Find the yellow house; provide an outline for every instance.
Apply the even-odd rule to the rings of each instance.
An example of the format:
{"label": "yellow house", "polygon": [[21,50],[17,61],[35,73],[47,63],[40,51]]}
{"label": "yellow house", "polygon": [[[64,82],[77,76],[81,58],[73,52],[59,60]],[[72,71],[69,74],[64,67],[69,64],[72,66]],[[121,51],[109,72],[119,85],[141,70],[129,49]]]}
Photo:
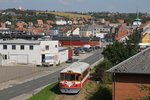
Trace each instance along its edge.
{"label": "yellow house", "polygon": [[93,35],[92,31],[80,31],[80,36],[83,37],[91,37]]}
{"label": "yellow house", "polygon": [[144,33],[142,39],[142,43],[150,43],[150,33]]}

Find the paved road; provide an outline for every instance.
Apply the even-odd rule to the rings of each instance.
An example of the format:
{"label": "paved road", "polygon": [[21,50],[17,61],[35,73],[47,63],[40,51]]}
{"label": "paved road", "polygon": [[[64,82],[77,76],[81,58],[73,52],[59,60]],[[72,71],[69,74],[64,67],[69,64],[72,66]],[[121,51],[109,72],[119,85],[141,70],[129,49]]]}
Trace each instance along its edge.
{"label": "paved road", "polygon": [[104,56],[101,54],[102,50],[103,49],[98,49],[100,50],[97,50],[94,54],[87,58],[83,60],[80,61],[82,61],[90,64],[91,65],[95,63],[95,62],[99,60]]}
{"label": "paved road", "polygon": [[[7,100],[23,94],[27,93],[39,88],[49,84],[53,82],[57,81],[57,78],[58,80],[60,70],[58,71],[57,71],[53,73],[42,77],[37,79],[35,79],[31,81],[26,82],[22,84],[17,85],[3,90],[1,91],[0,92],[0,100]],[[103,50],[97,50],[94,54],[87,58],[83,60],[81,60],[90,64],[92,64],[99,60],[101,57],[102,59],[101,51]]]}

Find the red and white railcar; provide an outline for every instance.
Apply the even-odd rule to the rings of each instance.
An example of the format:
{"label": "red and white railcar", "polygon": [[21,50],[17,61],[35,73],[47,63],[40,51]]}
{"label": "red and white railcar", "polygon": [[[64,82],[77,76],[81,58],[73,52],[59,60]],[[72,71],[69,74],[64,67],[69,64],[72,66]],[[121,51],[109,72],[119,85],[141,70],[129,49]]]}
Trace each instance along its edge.
{"label": "red and white railcar", "polygon": [[59,85],[60,91],[63,93],[78,93],[82,87],[83,87],[89,78],[90,72],[90,65],[84,62],[76,62],[74,63],[60,72],[60,80],[61,78]]}

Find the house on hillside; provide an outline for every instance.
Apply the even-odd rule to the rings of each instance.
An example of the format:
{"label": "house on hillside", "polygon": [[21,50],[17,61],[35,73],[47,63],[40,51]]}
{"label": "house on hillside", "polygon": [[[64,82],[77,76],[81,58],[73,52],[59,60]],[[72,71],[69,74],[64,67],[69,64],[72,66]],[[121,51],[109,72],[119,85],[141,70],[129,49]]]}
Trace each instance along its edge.
{"label": "house on hillside", "polygon": [[16,24],[17,28],[16,26],[16,30],[25,31],[27,30],[27,25],[28,27],[27,23],[26,23],[23,21],[18,21]]}
{"label": "house on hillside", "polygon": [[148,92],[146,91],[142,91],[141,87],[144,86],[150,87],[150,54],[150,48],[148,48],[133,56],[117,65],[108,70],[107,71],[107,72],[112,73],[113,79],[112,90],[113,96],[113,100],[126,100],[128,98],[133,98],[133,100],[138,100],[142,97],[148,95]]}
{"label": "house on hillside", "polygon": [[81,26],[80,29],[80,36],[83,37],[89,37],[93,36],[93,34],[91,29],[89,29],[89,25],[83,25],[85,26]]}
{"label": "house on hillside", "polygon": [[103,35],[110,33],[110,29],[112,29],[108,26],[102,25],[98,25],[92,24],[94,25],[89,25],[81,26],[80,29],[80,36],[86,37],[95,36],[100,37],[101,38],[105,36]]}
{"label": "house on hillside", "polygon": [[142,23],[140,26],[140,27],[143,31],[147,29],[148,28],[150,28],[150,22],[145,22],[147,23]]}
{"label": "house on hillside", "polygon": [[42,27],[44,23],[43,24],[43,20],[39,19],[37,21],[38,26]]}
{"label": "house on hillside", "polygon": [[118,31],[115,36],[115,40],[122,42],[124,42],[127,38],[128,40],[128,34],[129,36],[128,31],[126,24],[123,24],[119,26]]}
{"label": "house on hillside", "polygon": [[143,32],[142,33],[142,43],[150,43],[150,28],[148,28]]}
{"label": "house on hillside", "polygon": [[56,25],[66,25],[67,23],[67,21],[63,20],[56,20],[55,24],[56,22]]}

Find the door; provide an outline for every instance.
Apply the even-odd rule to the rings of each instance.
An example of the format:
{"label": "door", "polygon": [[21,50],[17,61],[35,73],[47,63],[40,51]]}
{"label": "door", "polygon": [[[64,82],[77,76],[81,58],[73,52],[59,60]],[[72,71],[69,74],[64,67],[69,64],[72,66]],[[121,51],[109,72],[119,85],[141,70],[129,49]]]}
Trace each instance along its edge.
{"label": "door", "polygon": [[18,55],[17,58],[18,63],[21,64],[28,64],[28,56],[26,55]]}

